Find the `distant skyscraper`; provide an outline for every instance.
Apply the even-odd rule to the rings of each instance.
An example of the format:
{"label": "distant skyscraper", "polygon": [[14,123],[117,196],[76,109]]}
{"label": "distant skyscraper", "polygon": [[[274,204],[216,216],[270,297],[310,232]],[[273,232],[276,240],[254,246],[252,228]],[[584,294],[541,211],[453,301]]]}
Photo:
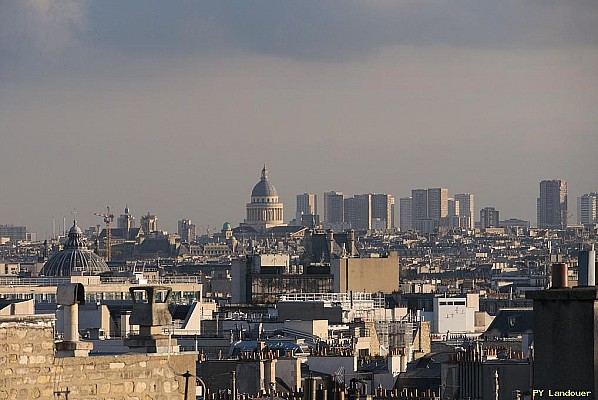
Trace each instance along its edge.
{"label": "distant skyscraper", "polygon": [[324,193],[324,219],[325,223],[329,226],[340,225],[341,227],[344,222],[344,193],[332,191]]}
{"label": "distant skyscraper", "polygon": [[567,228],[567,182],[564,180],[544,180],[540,182],[540,196],[537,200],[537,224],[538,228],[563,229]]}
{"label": "distant skyscraper", "polygon": [[461,194],[455,194],[454,199],[459,202],[459,216],[467,218],[466,223],[468,229],[473,229],[475,220],[474,195],[469,193],[465,193]]}
{"label": "distant skyscraper", "polygon": [[426,233],[432,232],[436,228],[443,224],[448,214],[448,189],[442,188],[432,188],[428,189],[416,189],[412,190],[412,225],[415,230]]}
{"label": "distant skyscraper", "polygon": [[399,199],[399,211],[400,215],[399,217],[400,231],[407,231],[413,229],[412,222],[412,197],[404,197]]}
{"label": "distant skyscraper", "polygon": [[363,194],[361,195],[356,195],[352,197],[344,199],[344,220],[352,229],[361,230],[368,230],[372,228],[372,194]]}
{"label": "distant skyscraper", "polygon": [[429,217],[428,210],[428,193],[427,189],[413,189],[411,198],[412,210],[411,214],[412,216],[412,229],[422,232],[429,232],[434,229],[432,221]]}
{"label": "distant skyscraper", "polygon": [[141,227],[143,231],[146,235],[152,232],[154,232],[158,230],[157,220],[158,220],[157,216],[152,214],[151,215],[148,211],[147,215],[142,216],[140,221]]}
{"label": "distant skyscraper", "polygon": [[480,210],[480,228],[482,229],[499,227],[499,211],[492,207],[486,207]]}
{"label": "distant skyscraper", "polygon": [[297,222],[301,222],[302,215],[317,215],[317,197],[315,194],[305,193],[297,195],[296,218]]}
{"label": "distant skyscraper", "polygon": [[577,206],[577,222],[580,224],[593,224],[598,223],[598,193],[589,193],[578,197]]}
{"label": "distant skyscraper", "polygon": [[412,216],[414,224],[415,227],[415,221],[428,219],[428,194],[427,189],[414,189],[411,196],[412,202]]}
{"label": "distant skyscraper", "polygon": [[394,217],[394,207],[395,201],[393,196],[389,194],[371,194],[371,207],[372,219],[376,220],[381,222],[385,229],[390,229],[394,228],[395,224]]}
{"label": "distant skyscraper", "polygon": [[460,216],[460,209],[459,200],[452,198],[448,198],[448,213],[447,217],[443,219],[442,225],[446,227],[453,228],[468,228],[468,217]]}
{"label": "distant skyscraper", "polygon": [[196,226],[192,223],[190,219],[183,219],[178,221],[178,234],[183,242],[191,243],[195,240],[196,234]]}
{"label": "distant skyscraper", "polygon": [[451,217],[455,217],[460,215],[459,202],[459,201],[453,198],[449,198],[448,201],[448,216]]}
{"label": "distant skyscraper", "polygon": [[428,217],[434,220],[440,220],[448,216],[448,189],[444,188],[432,188],[427,190],[428,196]]}
{"label": "distant skyscraper", "polygon": [[27,228],[23,226],[4,225],[0,225],[0,237],[9,237],[12,242],[23,241],[27,240],[28,238],[27,232]]}

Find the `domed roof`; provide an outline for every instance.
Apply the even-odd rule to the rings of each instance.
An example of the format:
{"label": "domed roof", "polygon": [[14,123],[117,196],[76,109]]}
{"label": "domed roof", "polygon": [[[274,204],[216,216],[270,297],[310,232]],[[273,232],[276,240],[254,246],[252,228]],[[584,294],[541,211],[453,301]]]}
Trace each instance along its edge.
{"label": "domed roof", "polygon": [[222,231],[227,231],[232,230],[231,224],[228,222],[226,222],[223,224]]}
{"label": "domed roof", "polygon": [[251,196],[254,197],[269,197],[278,196],[277,192],[274,186],[269,182],[268,177],[268,173],[265,164],[262,170],[261,177],[260,181],[254,186]]}
{"label": "domed roof", "polygon": [[86,248],[81,229],[76,224],[75,220],[73,225],[69,231],[68,238],[63,250],[53,255],[46,263],[40,272],[42,276],[63,277],[68,277],[72,275],[97,275],[103,272],[109,271],[107,264],[98,255]]}

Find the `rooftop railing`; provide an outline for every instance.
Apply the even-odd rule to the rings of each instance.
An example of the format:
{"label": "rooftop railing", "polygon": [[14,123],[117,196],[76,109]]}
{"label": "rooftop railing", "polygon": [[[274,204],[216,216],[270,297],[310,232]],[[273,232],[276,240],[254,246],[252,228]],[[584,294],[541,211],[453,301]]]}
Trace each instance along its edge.
{"label": "rooftop railing", "polygon": [[280,296],[280,301],[297,301],[301,302],[312,301],[320,301],[343,304],[358,303],[373,303],[373,308],[384,308],[384,295],[380,293],[351,292],[353,293],[291,293]]}
{"label": "rooftop railing", "polygon": [[[100,277],[100,285],[112,285],[135,284],[167,285],[170,284],[199,284],[201,278],[197,276],[174,276],[172,277],[161,277],[153,279],[144,279],[140,280],[136,278],[122,277]],[[34,277],[30,278],[12,277],[0,277],[0,286],[56,286],[63,283],[71,283],[71,277]]]}

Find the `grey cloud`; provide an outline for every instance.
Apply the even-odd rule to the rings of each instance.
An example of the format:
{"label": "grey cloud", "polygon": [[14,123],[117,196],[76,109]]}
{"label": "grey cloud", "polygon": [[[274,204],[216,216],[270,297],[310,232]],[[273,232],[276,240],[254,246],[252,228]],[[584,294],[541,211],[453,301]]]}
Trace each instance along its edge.
{"label": "grey cloud", "polygon": [[67,0],[56,1],[48,0],[7,0],[0,3],[0,46],[3,51],[11,50],[15,53],[22,51],[40,52],[46,56],[52,57],[63,51],[79,32],[81,28],[85,23],[85,9],[86,3],[81,1]]}
{"label": "grey cloud", "polygon": [[92,42],[102,41],[107,45],[129,52],[214,52],[236,49],[284,57],[326,59],[345,58],[370,52],[384,46],[403,45],[441,45],[496,48],[529,47],[555,47],[571,45],[592,45],[598,43],[598,3],[589,1],[552,2],[546,1],[497,1],[493,0],[435,1],[308,1],[292,2],[272,0],[250,1],[193,1],[167,2],[155,1],[99,1],[90,4],[90,35],[86,38]]}
{"label": "grey cloud", "polygon": [[[271,165],[272,176],[290,212],[295,191],[310,190],[385,191],[404,196],[412,187],[445,185],[455,191],[473,191],[482,204],[498,206],[506,215],[533,217],[538,179],[561,176],[570,179],[571,194],[594,189],[595,179],[582,171],[596,171],[596,112],[598,2],[470,1],[450,2],[378,0],[321,2],[239,1],[99,1],[75,3],[79,8],[60,10],[61,1],[34,2],[9,0],[0,2],[0,119],[4,124],[0,139],[0,179],[8,189],[0,209],[1,223],[14,222],[38,227],[76,206],[95,225],[93,212],[109,203],[112,207],[128,202],[138,213],[152,211],[171,224],[183,215],[211,224],[242,219],[243,205],[264,161]],[[52,7],[32,8],[35,3]]]}
{"label": "grey cloud", "polygon": [[79,64],[84,70],[93,67],[93,59],[82,57],[80,53],[92,50],[115,51],[127,56],[136,55],[161,56],[227,54],[241,52],[299,59],[340,60],[366,56],[385,46],[445,45],[479,48],[546,48],[595,45],[598,41],[598,3],[591,1],[569,1],[565,2],[472,0],[454,1],[400,1],[388,0],[366,1],[349,0],[335,1],[289,1],[267,0],[245,1],[167,1],[157,0],[131,1],[111,0],[93,1],[7,0],[0,5],[0,67],[12,64],[19,69],[26,60],[29,68],[47,69],[46,59],[63,57],[55,63]]}

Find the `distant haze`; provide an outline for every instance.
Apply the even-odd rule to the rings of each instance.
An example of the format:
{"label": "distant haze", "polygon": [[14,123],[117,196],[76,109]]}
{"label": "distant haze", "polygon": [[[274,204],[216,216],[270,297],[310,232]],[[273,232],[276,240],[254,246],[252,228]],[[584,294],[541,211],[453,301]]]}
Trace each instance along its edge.
{"label": "distant haze", "polygon": [[598,1],[350,1],[133,1],[5,0],[0,3],[0,224],[26,225],[41,238],[51,233],[53,216],[59,225],[76,208],[81,227],[102,223],[93,213],[109,206],[119,215],[127,203],[137,218],[149,211],[158,215],[160,228],[175,231],[177,219],[191,218],[201,233],[208,226],[220,228],[224,220],[236,225],[244,218],[244,209],[264,162],[285,206],[285,220],[293,219],[296,193],[336,190],[348,193],[389,192],[397,198],[409,195],[412,188],[447,187],[450,194],[468,192],[476,195],[476,208],[495,206],[504,218],[516,217],[535,221],[536,199],[541,179],[566,179],[569,183],[569,210],[573,214],[577,195],[598,190]]}

